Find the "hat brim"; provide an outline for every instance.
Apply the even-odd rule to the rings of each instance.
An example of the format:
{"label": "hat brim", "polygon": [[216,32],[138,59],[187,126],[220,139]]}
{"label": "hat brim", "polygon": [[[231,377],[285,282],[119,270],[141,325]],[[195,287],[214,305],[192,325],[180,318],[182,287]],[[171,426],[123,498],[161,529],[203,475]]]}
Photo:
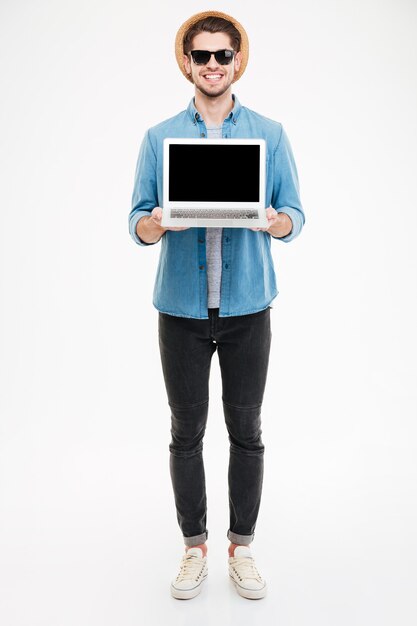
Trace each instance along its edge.
{"label": "hat brim", "polygon": [[208,11],[195,14],[182,24],[177,33],[175,41],[175,53],[177,62],[180,69],[184,76],[191,82],[193,82],[191,76],[185,71],[183,55],[184,56],[183,42],[185,35],[190,28],[199,21],[208,17],[217,17],[225,19],[232,23],[239,32],[241,36],[241,41],[240,50],[242,58],[239,70],[235,72],[234,78],[232,82],[236,82],[241,77],[245,70],[248,62],[249,52],[249,43],[247,33],[241,24],[231,16],[221,12],[213,11]]}

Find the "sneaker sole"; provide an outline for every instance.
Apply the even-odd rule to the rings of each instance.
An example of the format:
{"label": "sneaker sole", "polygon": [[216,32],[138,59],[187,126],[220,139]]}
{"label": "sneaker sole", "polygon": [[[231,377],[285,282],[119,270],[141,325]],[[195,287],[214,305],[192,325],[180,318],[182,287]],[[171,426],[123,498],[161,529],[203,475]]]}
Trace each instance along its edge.
{"label": "sneaker sole", "polygon": [[200,583],[195,587],[191,589],[178,589],[171,584],[171,595],[176,599],[191,599],[198,595],[201,592],[202,586],[207,577],[207,573],[202,579]]}
{"label": "sneaker sole", "polygon": [[267,592],[267,586],[265,585],[262,589],[256,590],[243,588],[237,583],[231,575],[229,575],[231,581],[234,585],[239,595],[245,598],[250,599],[261,599],[265,597]]}

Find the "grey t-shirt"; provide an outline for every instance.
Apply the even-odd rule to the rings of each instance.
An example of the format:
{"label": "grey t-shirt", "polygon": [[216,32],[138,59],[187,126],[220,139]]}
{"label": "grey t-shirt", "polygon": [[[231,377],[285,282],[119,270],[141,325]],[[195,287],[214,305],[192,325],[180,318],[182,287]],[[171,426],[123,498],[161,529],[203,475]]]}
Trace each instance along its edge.
{"label": "grey t-shirt", "polygon": [[[222,228],[206,228],[206,256],[207,270],[208,292],[208,308],[219,308],[220,304],[220,294],[222,263]],[[208,138],[222,138],[222,126],[207,128],[207,134]]]}

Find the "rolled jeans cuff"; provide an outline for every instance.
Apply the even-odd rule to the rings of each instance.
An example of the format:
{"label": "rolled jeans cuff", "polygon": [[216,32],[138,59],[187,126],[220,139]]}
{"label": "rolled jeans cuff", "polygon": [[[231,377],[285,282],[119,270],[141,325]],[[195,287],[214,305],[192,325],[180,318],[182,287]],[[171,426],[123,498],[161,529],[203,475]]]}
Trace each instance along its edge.
{"label": "rolled jeans cuff", "polygon": [[250,535],[243,535],[237,534],[229,530],[228,529],[227,535],[228,539],[234,544],[239,545],[248,545],[253,541],[254,537],[254,533]]}
{"label": "rolled jeans cuff", "polygon": [[185,545],[188,547],[191,547],[196,546],[202,544],[206,542],[208,537],[208,531],[206,531],[206,532],[199,535],[194,536],[190,537],[183,537]]}

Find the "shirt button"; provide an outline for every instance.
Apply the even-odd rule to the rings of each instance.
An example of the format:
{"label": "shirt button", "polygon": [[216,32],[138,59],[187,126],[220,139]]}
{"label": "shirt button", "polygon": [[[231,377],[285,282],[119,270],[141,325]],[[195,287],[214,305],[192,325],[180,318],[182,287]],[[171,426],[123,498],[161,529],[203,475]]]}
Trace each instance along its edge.
{"label": "shirt button", "polygon": [[199,238],[198,241],[198,243],[202,243],[200,244],[204,243],[204,239]]}
{"label": "shirt button", "polygon": [[230,239],[229,237],[226,237],[225,240],[227,243],[231,240]]}
{"label": "shirt button", "polygon": [[201,134],[201,137],[205,137],[205,133],[203,131]]}
{"label": "shirt button", "polygon": [[199,268],[200,270],[204,270],[204,265],[200,265]]}
{"label": "shirt button", "polygon": [[225,264],[225,269],[228,269],[229,267],[229,265],[227,264]]}

